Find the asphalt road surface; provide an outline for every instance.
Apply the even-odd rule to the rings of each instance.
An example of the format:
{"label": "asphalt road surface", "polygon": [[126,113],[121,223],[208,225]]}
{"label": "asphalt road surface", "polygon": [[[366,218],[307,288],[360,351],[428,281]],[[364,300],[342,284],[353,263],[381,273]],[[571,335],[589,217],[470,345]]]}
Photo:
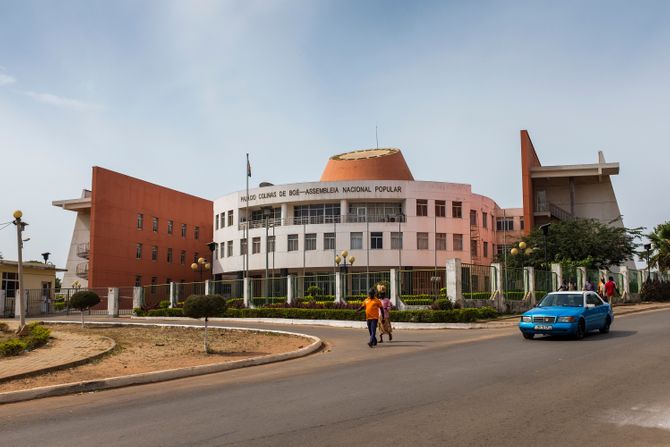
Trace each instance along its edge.
{"label": "asphalt road surface", "polygon": [[506,446],[670,446],[670,311],[657,311],[627,316],[616,320],[609,335],[593,334],[580,341],[545,338],[524,341],[518,331],[510,329],[457,331],[397,331],[394,341],[370,350],[363,330],[310,327],[289,327],[294,331],[316,334],[329,344],[322,352],[297,360],[176,381],[0,406],[0,446],[209,446],[232,445],[275,446],[395,445]]}

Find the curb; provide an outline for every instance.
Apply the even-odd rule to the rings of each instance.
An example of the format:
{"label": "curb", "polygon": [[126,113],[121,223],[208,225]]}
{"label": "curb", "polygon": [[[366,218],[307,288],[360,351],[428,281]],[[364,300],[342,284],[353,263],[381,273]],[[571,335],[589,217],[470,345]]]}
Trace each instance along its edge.
{"label": "curb", "polygon": [[[252,366],[256,366],[304,357],[320,349],[323,343],[318,337],[285,331],[227,327],[216,327],[216,329],[225,329],[242,331],[275,333],[298,336],[312,340],[312,344],[297,350],[280,354],[268,355],[229,362],[150,372],[100,379],[96,379],[66,384],[55,385],[23,390],[0,393],[0,404],[11,403],[41,398],[96,391],[165,381],[227,371]],[[159,327],[179,327],[198,328],[198,326],[191,325],[128,323],[90,322],[86,324],[97,324],[123,326],[128,325]],[[78,323],[70,321],[53,321],[53,323],[64,324]]]}

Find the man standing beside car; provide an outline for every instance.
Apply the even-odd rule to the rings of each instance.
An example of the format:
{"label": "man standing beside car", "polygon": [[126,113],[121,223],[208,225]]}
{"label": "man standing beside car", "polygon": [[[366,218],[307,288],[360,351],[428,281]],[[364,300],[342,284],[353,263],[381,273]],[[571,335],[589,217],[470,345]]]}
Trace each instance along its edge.
{"label": "man standing beside car", "polygon": [[608,281],[606,282],[604,287],[605,291],[605,296],[606,294],[605,300],[611,304],[613,299],[618,292],[618,290],[615,282],[612,276],[610,276]]}

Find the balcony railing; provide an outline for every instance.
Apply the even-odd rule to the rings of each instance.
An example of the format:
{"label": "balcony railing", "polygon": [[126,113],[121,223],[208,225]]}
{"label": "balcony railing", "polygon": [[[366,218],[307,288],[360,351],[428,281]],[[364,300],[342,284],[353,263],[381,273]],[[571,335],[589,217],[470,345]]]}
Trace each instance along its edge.
{"label": "balcony railing", "polygon": [[89,257],[90,247],[90,243],[81,243],[77,245],[77,256],[81,258],[88,259]]}
{"label": "balcony railing", "polygon": [[[248,224],[250,229],[261,228],[277,226],[306,225],[321,224],[350,223],[391,223],[406,222],[406,217],[404,214],[384,215],[373,215],[369,216],[348,214],[350,215],[318,216],[309,216],[279,219],[265,219],[250,221]],[[239,230],[244,230],[247,222],[241,222],[238,226]]]}
{"label": "balcony railing", "polygon": [[562,221],[565,221],[574,219],[574,216],[569,212],[550,202],[542,201],[537,201],[536,206],[535,213],[548,213],[550,216]]}
{"label": "balcony railing", "polygon": [[83,262],[76,265],[76,275],[81,278],[84,279],[88,279],[89,263],[87,262]]}

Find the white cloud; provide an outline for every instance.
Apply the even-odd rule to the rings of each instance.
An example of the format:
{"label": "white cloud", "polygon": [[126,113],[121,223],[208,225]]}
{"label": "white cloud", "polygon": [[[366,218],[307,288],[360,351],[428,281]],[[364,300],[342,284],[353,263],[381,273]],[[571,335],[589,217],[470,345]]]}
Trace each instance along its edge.
{"label": "white cloud", "polygon": [[0,86],[11,84],[12,84],[17,81],[12,76],[5,74],[0,68]]}
{"label": "white cloud", "polygon": [[83,111],[99,111],[104,110],[103,106],[96,104],[89,103],[74,99],[55,95],[47,93],[38,93],[30,91],[23,91],[22,93],[39,102],[55,106],[60,107]]}

